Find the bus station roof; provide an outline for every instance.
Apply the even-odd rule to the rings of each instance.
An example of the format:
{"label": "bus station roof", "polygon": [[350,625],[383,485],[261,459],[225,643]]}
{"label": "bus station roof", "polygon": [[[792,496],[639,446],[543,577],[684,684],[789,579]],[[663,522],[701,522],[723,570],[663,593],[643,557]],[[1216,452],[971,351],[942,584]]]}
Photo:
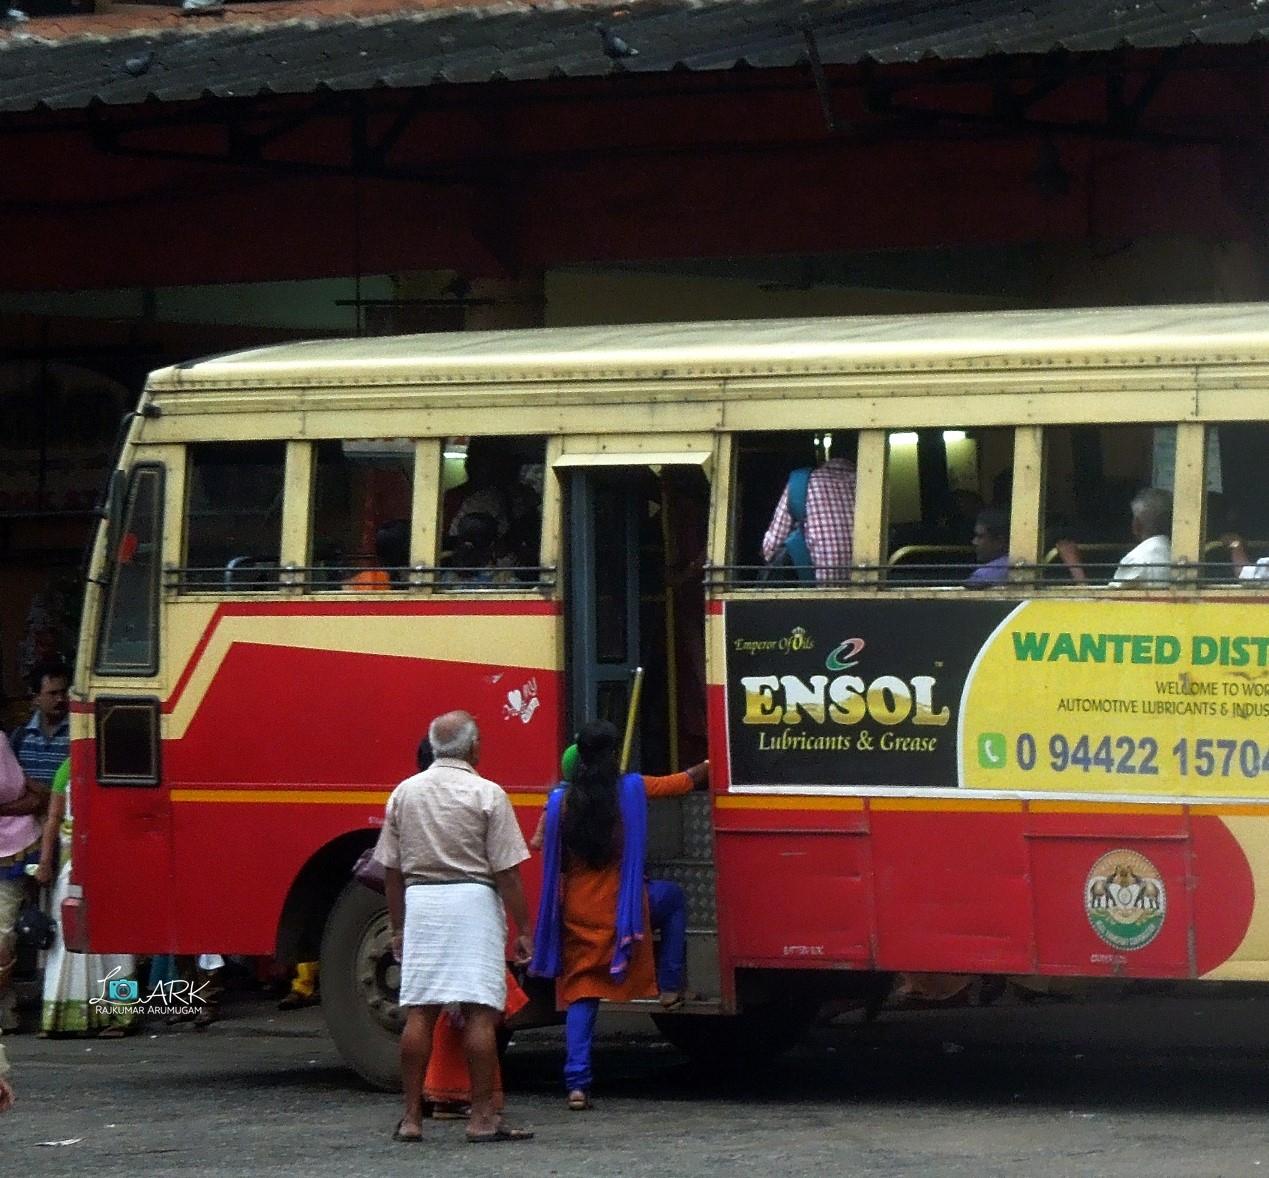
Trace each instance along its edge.
{"label": "bus station roof", "polygon": [[1218,304],[833,318],[553,328],[314,340],[259,348],[189,362],[155,372],[149,388],[165,394],[203,387],[303,386],[493,379],[545,380],[572,375],[666,377],[689,374],[740,377],[786,371],[857,371],[872,366],[1018,366],[1151,364],[1166,356],[1172,362],[1269,356],[1269,304]]}
{"label": "bus station roof", "polygon": [[1014,0],[920,0],[899,4],[884,0],[635,0],[620,6],[517,0],[265,0],[225,4],[209,0],[189,16],[178,7],[113,3],[99,12],[24,20],[0,18],[0,112],[83,109],[95,106],[474,83],[801,66],[916,63],[1009,55],[1167,49],[1189,44],[1233,46],[1257,43],[1269,30],[1269,6],[1244,0],[1036,0],[1021,6]]}

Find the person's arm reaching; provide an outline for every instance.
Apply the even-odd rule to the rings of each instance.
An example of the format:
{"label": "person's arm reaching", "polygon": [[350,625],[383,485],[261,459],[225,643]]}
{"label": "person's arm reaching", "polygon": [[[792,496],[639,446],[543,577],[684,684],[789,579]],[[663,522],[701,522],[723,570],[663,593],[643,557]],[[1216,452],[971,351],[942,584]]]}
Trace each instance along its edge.
{"label": "person's arm reaching", "polygon": [[403,875],[399,869],[385,866],[385,896],[387,900],[391,932],[392,949],[397,962],[402,961],[403,945],[403,932],[405,909],[405,892]]}
{"label": "person's arm reaching", "polygon": [[1221,537],[1222,542],[1227,545],[1235,575],[1242,578],[1244,569],[1251,567],[1251,561],[1244,542],[1240,536],[1232,532]]}
{"label": "person's arm reaching", "polygon": [[795,524],[788,508],[788,488],[787,483],[762,541],[762,552],[764,559],[769,562],[777,550],[788,538]]}
{"label": "person's arm reaching", "polygon": [[544,810],[540,817],[536,828],[528,844],[531,851],[537,852],[542,850],[545,842],[546,820],[546,811]]}
{"label": "person's arm reaching", "polygon": [[495,885],[508,915],[516,927],[517,935],[515,939],[514,958],[517,964],[526,965],[533,957],[533,932],[519,866],[519,865],[494,873]]}
{"label": "person's arm reaching", "polygon": [[708,761],[704,761],[679,773],[662,776],[643,776],[645,792],[649,798],[678,796],[692,792],[708,782]]}
{"label": "person's arm reaching", "polygon": [[1068,569],[1073,580],[1082,583],[1087,581],[1087,574],[1082,563],[1082,558],[1079,547],[1073,540],[1067,539],[1057,540],[1056,546],[1059,556]]}

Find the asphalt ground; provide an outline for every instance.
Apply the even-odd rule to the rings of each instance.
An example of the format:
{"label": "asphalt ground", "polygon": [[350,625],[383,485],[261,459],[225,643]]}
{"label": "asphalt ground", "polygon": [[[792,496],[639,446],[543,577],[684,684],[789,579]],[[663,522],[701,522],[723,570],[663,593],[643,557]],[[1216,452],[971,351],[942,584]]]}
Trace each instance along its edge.
{"label": "asphalt ground", "polygon": [[1141,995],[1081,1004],[1001,1004],[985,1009],[884,1012],[873,1024],[852,1013],[814,1031],[804,1045],[778,1062],[742,1075],[708,1075],[649,1033],[615,1032],[610,1022],[597,1048],[596,1108],[587,1114],[566,1111],[560,1089],[559,1031],[520,1032],[508,1053],[505,1068],[512,1120],[538,1130],[535,1142],[468,1146],[460,1123],[431,1123],[423,1145],[395,1145],[388,1138],[399,1112],[397,1097],[364,1089],[341,1065],[314,1009],[284,1014],[257,998],[228,1004],[225,1019],[202,1034],[186,1027],[151,1029],[124,1041],[40,1040],[28,1034],[6,1037],[18,1094],[16,1109],[0,1118],[0,1178],[54,1175],[350,1175],[442,1174],[625,1175],[1061,1175],[1136,1176],[1269,1174],[1269,992],[1217,990],[1197,999]]}

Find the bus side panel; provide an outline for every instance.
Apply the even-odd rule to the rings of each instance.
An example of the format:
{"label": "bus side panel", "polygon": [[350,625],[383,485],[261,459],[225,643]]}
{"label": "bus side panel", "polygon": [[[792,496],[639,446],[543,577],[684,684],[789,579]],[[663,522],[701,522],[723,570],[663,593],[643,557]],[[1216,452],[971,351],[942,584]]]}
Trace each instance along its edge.
{"label": "bus side panel", "polygon": [[720,901],[720,924],[732,964],[781,964],[789,966],[831,962],[866,968],[872,963],[872,870],[869,843],[862,808],[852,813],[784,812],[762,809],[724,809],[720,812],[716,837],[719,880],[726,881]]}
{"label": "bus side panel", "polygon": [[906,799],[888,803],[875,800],[871,807],[872,851],[875,864],[879,967],[892,970],[1011,973],[1030,971],[1032,926],[1031,901],[1021,813],[907,808]]}
{"label": "bus side panel", "polygon": [[86,927],[75,932],[87,938],[79,947],[97,953],[164,953],[170,951],[179,903],[174,888],[170,836],[170,806],[166,791],[159,787],[102,786],[96,781],[96,740],[85,739],[72,742],[72,810],[74,817],[73,875],[77,881],[91,881],[90,904],[80,908]]}
{"label": "bus side panel", "polygon": [[[160,950],[272,953],[282,906],[293,882],[313,853],[341,835],[378,827],[389,790],[414,771],[416,748],[430,718],[453,707],[471,710],[483,728],[481,772],[508,788],[537,788],[555,779],[559,676],[555,671],[359,653],[355,624],[345,623],[343,650],[268,645],[262,641],[233,641],[194,707],[180,738],[164,742],[165,780],[171,800],[171,853],[189,887],[175,901],[175,929]],[[525,708],[525,686],[532,680],[534,707]],[[471,625],[471,619],[454,617],[452,626]]]}
{"label": "bus side panel", "polygon": [[[558,778],[556,755],[557,676],[545,670],[297,647],[278,648],[259,642],[235,642],[228,652],[182,739],[168,744],[168,780],[173,785],[211,787],[267,783],[393,785],[414,771],[416,748],[431,718],[444,711],[461,707],[474,715],[482,729],[481,771],[505,787],[539,787]],[[512,692],[524,699],[524,685],[532,679],[537,703],[527,721],[507,700]]]}
{"label": "bus side panel", "polygon": [[312,853],[340,835],[380,823],[387,792],[367,790],[365,804],[349,806],[313,804],[310,799],[289,803],[264,803],[183,800],[173,804],[172,842],[183,865],[179,875],[185,886],[176,898],[178,917],[169,951],[185,953],[216,952],[271,956],[275,950],[280,914],[291,885]]}

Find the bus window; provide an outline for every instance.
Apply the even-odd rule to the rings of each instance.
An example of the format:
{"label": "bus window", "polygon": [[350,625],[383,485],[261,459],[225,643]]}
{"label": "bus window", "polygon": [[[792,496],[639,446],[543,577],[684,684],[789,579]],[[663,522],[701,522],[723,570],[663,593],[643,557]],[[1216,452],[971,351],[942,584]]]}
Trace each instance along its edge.
{"label": "bus window", "polygon": [[[856,432],[852,431],[770,432],[742,434],[736,438],[735,483],[732,504],[732,545],[729,560],[743,580],[757,581],[770,585],[840,581],[849,577],[853,528]],[[786,490],[795,471],[816,470],[827,463],[833,468],[833,487],[830,512],[834,525],[827,529],[828,546],[811,541],[809,555],[815,570],[799,569],[796,555],[785,546],[797,509],[789,510]],[[806,482],[806,497],[816,498]]]}
{"label": "bus window", "polygon": [[[887,584],[987,585],[1007,580],[1008,519],[1013,457],[1013,430],[1008,428],[930,428],[889,433],[887,449],[888,528]],[[1004,547],[999,543],[1003,525]]]}
{"label": "bus window", "polygon": [[188,483],[186,531],[186,567],[182,586],[194,591],[261,590],[277,588],[280,555],[285,443],[280,441],[193,444],[188,448]]}
{"label": "bus window", "polygon": [[525,570],[538,568],[541,531],[541,505],[546,445],[544,437],[453,437],[446,440],[442,452],[441,562],[446,571],[440,584],[458,588],[511,587],[536,578]]}
{"label": "bus window", "polygon": [[1045,431],[1046,485],[1044,543],[1047,578],[1068,585],[1072,581],[1156,584],[1170,580],[1171,490],[1175,453],[1175,429],[1145,425],[1051,427]]}
{"label": "bus window", "polygon": [[314,590],[343,588],[358,591],[382,590],[404,585],[408,568],[414,443],[405,439],[319,441],[314,453],[314,480],[309,585]]}
{"label": "bus window", "polygon": [[161,521],[162,469],[156,466],[139,466],[132,471],[116,552],[109,554],[111,574],[96,660],[96,670],[102,674],[151,675],[158,670],[158,613]]}
{"label": "bus window", "polygon": [[1269,498],[1266,494],[1265,454],[1269,454],[1269,423],[1244,422],[1211,426],[1207,435],[1206,458],[1207,499],[1203,551],[1204,580],[1229,582],[1235,576],[1252,587],[1269,588]]}

